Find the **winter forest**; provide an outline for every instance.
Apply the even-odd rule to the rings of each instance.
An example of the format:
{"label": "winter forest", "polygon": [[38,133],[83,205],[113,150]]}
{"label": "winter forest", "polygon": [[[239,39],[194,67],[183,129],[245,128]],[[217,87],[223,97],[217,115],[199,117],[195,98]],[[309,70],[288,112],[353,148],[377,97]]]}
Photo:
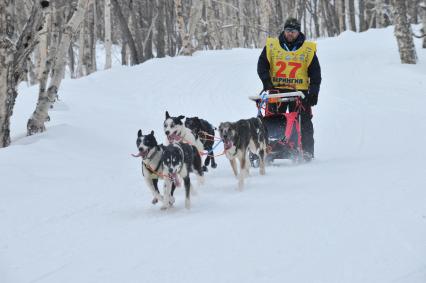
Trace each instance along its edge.
{"label": "winter forest", "polygon": [[[204,283],[238,282],[251,283],[426,283],[426,91],[426,0],[0,0],[0,283],[139,283],[143,282]],[[269,131],[266,167],[248,155],[245,168],[236,166],[244,155],[236,150],[239,140],[230,141],[225,135],[244,137],[254,133],[263,136],[258,117],[267,111],[266,86],[259,72],[259,62],[269,61],[266,49],[291,57],[280,50],[276,38],[287,33],[305,39],[304,52],[315,48],[314,56],[300,56],[298,60],[312,59],[311,66],[302,69],[301,78],[314,67],[316,76],[309,74],[309,85],[304,101],[294,100],[297,110],[271,117],[277,131]],[[179,146],[170,144],[178,134],[171,129],[181,123],[203,121],[211,131],[202,133],[212,148],[197,149],[181,142],[181,155],[169,156]],[[302,145],[304,134],[296,126],[310,125],[293,114],[303,110],[312,123],[315,149],[306,160],[304,146],[288,155],[275,155],[273,145],[286,150],[290,143]],[[291,106],[277,94],[267,97],[274,106]],[[296,18],[297,31],[283,27],[288,18]],[[300,78],[293,67],[279,78]],[[281,73],[283,65],[271,64],[272,72]],[[187,164],[193,158],[193,171]]]}
{"label": "winter forest", "polygon": [[423,48],[426,48],[426,37],[422,34],[415,34],[411,31],[410,24],[426,22],[426,1],[422,0],[230,0],[78,0],[67,1],[61,0],[9,0],[0,2],[0,148],[10,145],[10,120],[17,95],[17,86],[24,81],[31,85],[39,84],[39,97],[32,116],[28,118],[27,135],[45,131],[45,124],[49,119],[49,111],[60,94],[61,80],[66,76],[77,78],[96,72],[96,46],[101,43],[105,49],[105,68],[111,68],[113,46],[121,49],[121,58],[115,58],[125,65],[136,65],[150,59],[168,56],[190,55],[197,50],[211,50],[237,48],[262,48],[267,36],[277,36],[282,30],[284,20],[290,16],[300,19],[306,38],[334,37],[347,30],[358,32],[394,25],[402,63],[416,64],[413,36],[424,37]]}

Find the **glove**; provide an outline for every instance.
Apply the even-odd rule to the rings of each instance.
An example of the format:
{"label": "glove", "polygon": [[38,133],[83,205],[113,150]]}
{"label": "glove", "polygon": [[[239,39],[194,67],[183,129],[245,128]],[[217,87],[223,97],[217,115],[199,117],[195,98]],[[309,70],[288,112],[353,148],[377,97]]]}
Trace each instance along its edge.
{"label": "glove", "polygon": [[308,93],[307,99],[310,106],[314,106],[317,105],[318,100],[319,86],[320,85],[315,84],[311,84],[309,88]]}
{"label": "glove", "polygon": [[318,93],[310,93],[308,98],[308,102],[310,106],[314,106],[317,105],[318,99]]}
{"label": "glove", "polygon": [[272,83],[272,81],[271,83],[269,79],[268,81],[263,81],[263,90],[265,91],[273,89],[274,87]]}

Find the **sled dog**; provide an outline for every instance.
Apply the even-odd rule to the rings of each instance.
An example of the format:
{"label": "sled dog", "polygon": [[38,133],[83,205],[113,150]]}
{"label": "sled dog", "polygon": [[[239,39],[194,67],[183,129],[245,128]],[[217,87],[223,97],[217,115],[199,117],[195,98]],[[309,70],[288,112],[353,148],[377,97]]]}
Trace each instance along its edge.
{"label": "sled dog", "polygon": [[185,120],[185,127],[189,128],[197,139],[197,136],[201,141],[203,145],[203,149],[207,152],[207,156],[204,162],[203,169],[206,172],[211,160],[211,167],[216,169],[217,165],[214,156],[213,147],[214,143],[215,129],[210,123],[205,120],[201,119],[197,117],[190,117],[192,118],[187,117]]}
{"label": "sled dog", "polygon": [[[252,118],[250,119],[242,119],[236,122],[224,122],[219,125],[219,134],[224,143],[225,155],[229,159],[234,175],[239,179],[238,187],[241,191],[244,186],[244,179],[249,172],[248,151],[257,154],[259,157],[259,168],[261,176],[265,174],[265,158],[268,141],[267,137],[266,130],[260,118]],[[236,159],[239,159],[240,170],[237,169]]]}
{"label": "sled dog", "polygon": [[165,184],[164,199],[162,209],[167,209],[173,204],[174,200],[173,196],[175,188],[180,186],[181,179],[183,180],[185,189],[185,206],[188,210],[190,207],[190,195],[192,187],[189,174],[191,172],[197,173],[200,183],[203,183],[203,174],[201,158],[196,147],[186,143],[180,142],[176,142],[164,147],[162,162],[165,176]]}
{"label": "sled dog", "polygon": [[179,142],[187,143],[196,147],[199,152],[203,152],[203,145],[201,141],[198,137],[195,137],[191,130],[186,127],[181,120],[186,117],[182,115],[175,117],[171,117],[166,110],[165,116],[165,120],[163,125],[164,127],[164,132],[170,144],[174,143]]}
{"label": "sled dog", "polygon": [[163,144],[158,145],[156,139],[154,135],[154,131],[147,135],[143,135],[142,130],[138,130],[136,144],[139,151],[136,156],[142,157],[142,172],[145,181],[147,185],[151,191],[153,195],[152,203],[155,204],[160,200],[163,200],[158,188],[158,180],[162,178],[163,174],[162,175],[163,169],[162,159],[164,148]]}

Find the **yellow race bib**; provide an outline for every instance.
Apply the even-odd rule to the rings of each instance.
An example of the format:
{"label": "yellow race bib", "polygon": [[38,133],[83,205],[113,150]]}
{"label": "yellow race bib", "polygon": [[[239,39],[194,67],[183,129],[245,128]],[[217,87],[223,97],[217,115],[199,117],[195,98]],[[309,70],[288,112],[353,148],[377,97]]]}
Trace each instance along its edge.
{"label": "yellow race bib", "polygon": [[299,49],[295,51],[287,51],[281,47],[278,38],[268,38],[266,42],[266,48],[267,58],[270,64],[270,72],[271,80],[275,88],[283,89],[304,90],[308,90],[309,86],[308,68],[311,63],[316,51],[316,43],[307,41],[306,40]]}

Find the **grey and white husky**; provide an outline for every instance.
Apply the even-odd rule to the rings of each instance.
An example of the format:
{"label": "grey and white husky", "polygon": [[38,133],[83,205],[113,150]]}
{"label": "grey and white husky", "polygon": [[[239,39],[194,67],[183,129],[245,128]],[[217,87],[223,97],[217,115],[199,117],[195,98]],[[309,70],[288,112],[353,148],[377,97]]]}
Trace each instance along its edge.
{"label": "grey and white husky", "polygon": [[[265,174],[265,158],[268,141],[267,132],[260,118],[253,118],[249,119],[242,119],[236,122],[224,122],[219,125],[219,134],[224,143],[225,155],[230,161],[231,166],[235,176],[239,179],[238,187],[241,191],[244,186],[244,178],[248,175],[249,171],[248,151],[258,155],[259,157],[259,168],[261,176]],[[240,170],[237,169],[236,159],[239,159]]]}

